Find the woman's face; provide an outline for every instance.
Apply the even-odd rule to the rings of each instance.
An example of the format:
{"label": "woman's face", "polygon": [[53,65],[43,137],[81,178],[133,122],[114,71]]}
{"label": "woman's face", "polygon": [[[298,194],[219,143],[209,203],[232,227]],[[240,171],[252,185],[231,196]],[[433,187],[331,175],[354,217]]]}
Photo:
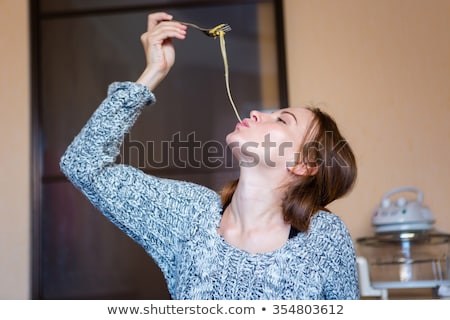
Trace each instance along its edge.
{"label": "woman's face", "polygon": [[281,165],[285,167],[291,166],[296,163],[299,150],[314,116],[312,112],[305,108],[296,107],[281,109],[269,114],[257,111],[251,111],[250,117],[237,124],[235,130],[227,135],[226,139],[228,146],[232,149],[233,153],[241,163],[241,165],[252,166],[262,165],[276,167]]}

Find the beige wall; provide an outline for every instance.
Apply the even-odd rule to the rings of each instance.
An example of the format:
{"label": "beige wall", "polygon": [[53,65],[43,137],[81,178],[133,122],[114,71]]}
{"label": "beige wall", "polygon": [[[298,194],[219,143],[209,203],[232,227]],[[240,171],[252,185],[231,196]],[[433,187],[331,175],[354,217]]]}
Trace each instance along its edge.
{"label": "beige wall", "polygon": [[28,0],[0,0],[0,110],[0,148],[1,152],[0,159],[1,180],[0,187],[0,299],[28,299],[30,295],[30,208],[29,202],[30,196],[29,190],[30,186],[30,134],[29,51],[28,28]]}
{"label": "beige wall", "polygon": [[[448,211],[450,153],[448,149],[450,130],[448,123],[450,116],[450,0],[285,0],[286,42],[287,47],[289,92],[291,105],[302,105],[306,103],[323,103],[325,110],[333,114],[353,147],[358,158],[360,173],[354,193],[332,205],[333,209],[344,218],[355,238],[372,232],[369,222],[371,210],[378,202],[383,193],[394,187],[413,184],[423,190],[426,202],[434,213],[439,227],[450,232],[450,215]],[[30,246],[29,161],[30,157],[29,118],[30,113],[29,74],[28,9],[26,0],[0,0],[0,97],[1,101],[0,136],[1,145],[0,170],[0,299],[25,299],[30,297]]]}
{"label": "beige wall", "polygon": [[355,238],[374,232],[370,225],[371,211],[379,202],[382,195],[392,188],[407,185],[416,186],[424,192],[425,202],[436,216],[436,225],[450,233],[449,199],[450,195],[450,153],[449,149],[450,125],[450,0],[284,0],[289,94],[290,105],[303,105],[309,103],[322,103],[325,110],[334,115],[343,132],[355,151],[359,165],[359,179],[352,194],[336,202],[332,207],[346,222]]}

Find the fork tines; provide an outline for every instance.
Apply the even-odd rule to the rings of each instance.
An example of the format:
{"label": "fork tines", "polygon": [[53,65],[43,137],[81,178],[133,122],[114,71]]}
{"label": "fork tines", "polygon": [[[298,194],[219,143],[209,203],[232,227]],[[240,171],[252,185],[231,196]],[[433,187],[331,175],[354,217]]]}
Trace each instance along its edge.
{"label": "fork tines", "polygon": [[221,31],[227,32],[232,30],[230,25],[226,24],[225,24],[221,27]]}

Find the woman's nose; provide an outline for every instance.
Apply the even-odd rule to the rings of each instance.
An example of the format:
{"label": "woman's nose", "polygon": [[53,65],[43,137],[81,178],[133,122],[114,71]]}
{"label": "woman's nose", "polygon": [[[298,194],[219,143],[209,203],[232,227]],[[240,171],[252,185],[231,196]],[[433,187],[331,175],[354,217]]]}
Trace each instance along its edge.
{"label": "woman's nose", "polygon": [[261,121],[261,117],[262,113],[256,110],[254,110],[250,112],[250,119],[253,121],[257,122]]}

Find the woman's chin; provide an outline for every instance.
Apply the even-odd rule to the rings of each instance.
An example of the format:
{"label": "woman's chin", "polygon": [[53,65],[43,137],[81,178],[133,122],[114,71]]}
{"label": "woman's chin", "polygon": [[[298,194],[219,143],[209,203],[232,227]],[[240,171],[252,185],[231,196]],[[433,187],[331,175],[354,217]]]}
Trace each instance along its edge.
{"label": "woman's chin", "polygon": [[231,131],[226,137],[226,143],[229,147],[232,146],[238,146],[240,144],[240,140],[239,139],[236,131]]}

